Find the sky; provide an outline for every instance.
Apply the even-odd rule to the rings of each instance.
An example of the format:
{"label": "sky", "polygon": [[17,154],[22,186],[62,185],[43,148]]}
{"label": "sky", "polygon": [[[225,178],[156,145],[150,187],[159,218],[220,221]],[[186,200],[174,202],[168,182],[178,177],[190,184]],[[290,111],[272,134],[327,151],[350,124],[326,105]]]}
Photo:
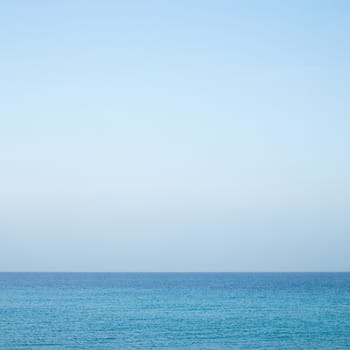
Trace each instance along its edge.
{"label": "sky", "polygon": [[34,1],[13,0],[0,3],[0,271],[350,271],[350,3],[346,1],[249,1],[202,0],[150,1]]}

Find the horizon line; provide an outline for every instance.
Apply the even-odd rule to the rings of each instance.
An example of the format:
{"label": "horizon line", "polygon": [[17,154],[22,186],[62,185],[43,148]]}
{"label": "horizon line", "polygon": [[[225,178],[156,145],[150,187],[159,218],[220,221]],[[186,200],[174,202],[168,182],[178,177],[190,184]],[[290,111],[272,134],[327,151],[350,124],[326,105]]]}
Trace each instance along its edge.
{"label": "horizon line", "polygon": [[67,273],[80,273],[93,274],[91,273],[97,274],[101,273],[102,274],[109,274],[107,273],[114,274],[247,274],[251,274],[282,273],[341,273],[350,273],[350,271],[346,270],[342,271],[335,271],[337,270],[327,271],[316,270],[314,271],[0,271],[0,273],[50,273],[54,274]]}

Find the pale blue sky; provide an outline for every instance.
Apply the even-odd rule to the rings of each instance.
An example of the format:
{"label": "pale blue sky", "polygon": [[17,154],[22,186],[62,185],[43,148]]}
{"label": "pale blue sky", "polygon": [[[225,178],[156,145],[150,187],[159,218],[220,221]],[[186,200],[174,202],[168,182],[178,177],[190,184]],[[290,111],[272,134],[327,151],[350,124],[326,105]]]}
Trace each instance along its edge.
{"label": "pale blue sky", "polygon": [[62,1],[8,1],[0,3],[0,162],[0,271],[350,271],[350,137],[350,2],[344,1]]}

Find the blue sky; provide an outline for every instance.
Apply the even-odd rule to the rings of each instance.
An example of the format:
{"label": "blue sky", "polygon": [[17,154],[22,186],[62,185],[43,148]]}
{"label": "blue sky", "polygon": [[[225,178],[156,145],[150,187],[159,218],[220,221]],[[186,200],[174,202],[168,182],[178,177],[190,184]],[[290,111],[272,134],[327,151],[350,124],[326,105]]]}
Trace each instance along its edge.
{"label": "blue sky", "polygon": [[0,97],[0,162],[0,271],[349,271],[350,187],[350,106],[350,4],[346,1],[12,1],[0,4]]}

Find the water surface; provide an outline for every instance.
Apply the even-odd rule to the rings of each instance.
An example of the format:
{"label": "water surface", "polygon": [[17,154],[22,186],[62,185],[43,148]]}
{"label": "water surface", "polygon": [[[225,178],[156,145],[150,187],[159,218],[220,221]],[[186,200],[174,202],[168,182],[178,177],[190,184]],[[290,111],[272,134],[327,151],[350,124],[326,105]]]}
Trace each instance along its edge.
{"label": "water surface", "polygon": [[0,273],[0,349],[195,349],[350,349],[350,273]]}

